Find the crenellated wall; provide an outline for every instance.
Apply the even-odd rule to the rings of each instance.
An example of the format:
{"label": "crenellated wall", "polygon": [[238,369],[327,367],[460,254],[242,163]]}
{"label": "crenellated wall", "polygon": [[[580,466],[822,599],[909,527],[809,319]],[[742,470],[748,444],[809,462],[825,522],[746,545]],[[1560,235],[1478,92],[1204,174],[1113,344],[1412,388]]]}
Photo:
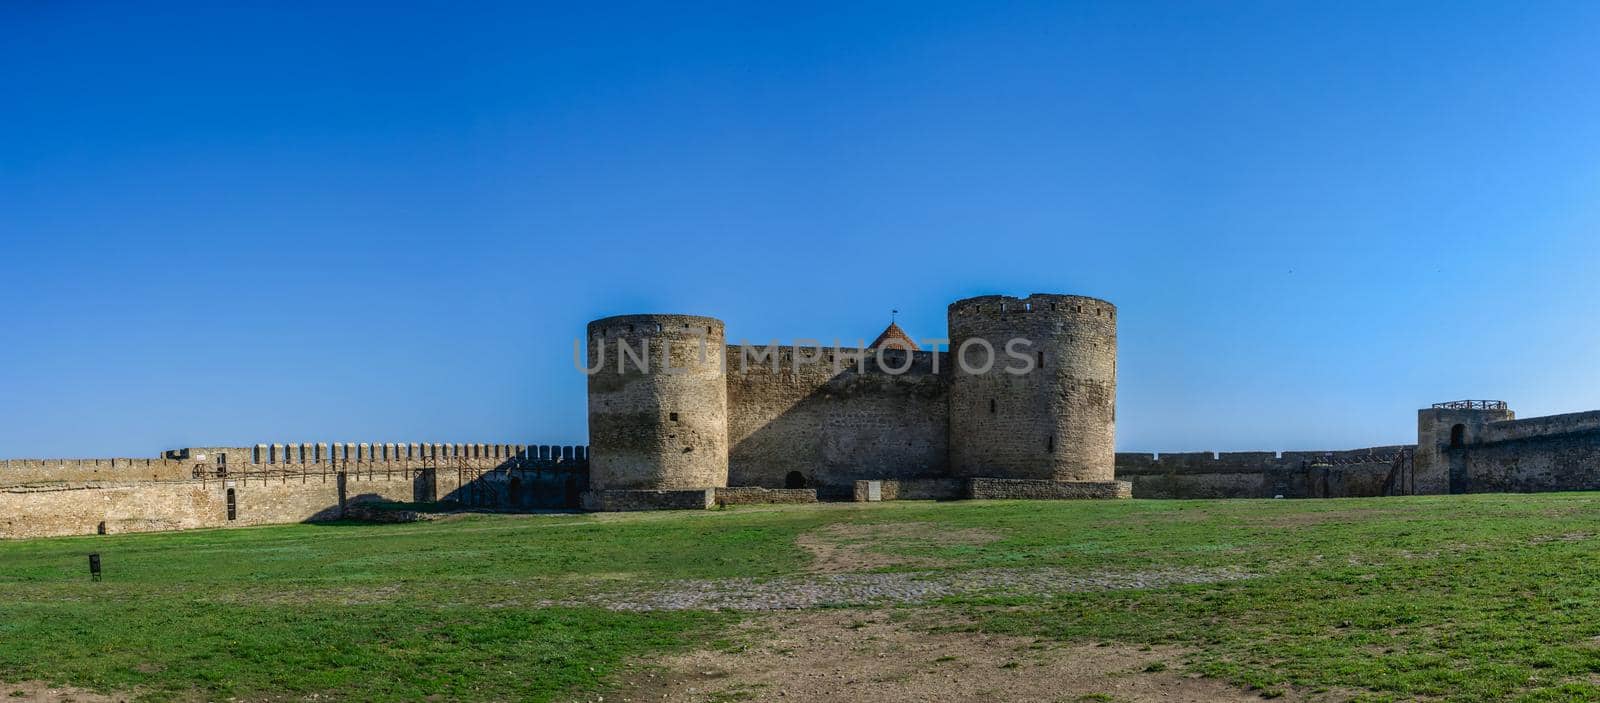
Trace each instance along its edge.
{"label": "crenellated wall", "polygon": [[339,464],[346,463],[429,463],[448,462],[454,465],[464,462],[473,467],[520,466],[587,460],[587,446],[462,443],[305,443],[258,444],[250,447],[216,447],[175,449],[163,453],[163,457],[172,460],[194,461],[223,465],[251,464],[270,465]]}
{"label": "crenellated wall", "polygon": [[[581,493],[588,489],[587,447],[551,445],[403,443],[295,443],[232,447],[186,448],[164,452],[162,459],[10,460],[0,462],[0,538],[134,532],[329,520],[341,516],[341,481],[345,502],[450,502],[476,508],[498,510],[577,509]],[[234,510],[231,519],[227,507],[229,490],[233,493]]]}

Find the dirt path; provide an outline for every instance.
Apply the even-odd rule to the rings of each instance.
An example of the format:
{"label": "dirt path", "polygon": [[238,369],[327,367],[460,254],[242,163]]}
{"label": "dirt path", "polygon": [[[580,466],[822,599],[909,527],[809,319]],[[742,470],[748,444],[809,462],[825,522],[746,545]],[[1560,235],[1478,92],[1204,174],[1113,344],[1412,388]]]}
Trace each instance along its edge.
{"label": "dirt path", "polygon": [[52,686],[38,681],[13,683],[0,682],[0,701],[23,703],[121,703],[132,700],[133,696],[109,696],[77,688]]}
{"label": "dirt path", "polygon": [[[816,611],[775,614],[752,620],[734,634],[734,641],[752,643],[726,650],[707,649],[638,664],[624,673],[625,687],[605,695],[604,701],[658,701],[687,702],[792,700],[855,703],[991,701],[1102,701],[1184,703],[1261,702],[1263,697],[1216,680],[1181,675],[1183,650],[1167,647],[1066,645],[1029,638],[968,633],[927,633],[916,627],[891,621],[891,611]],[[1284,701],[1337,701],[1344,697],[1311,698],[1290,690],[1276,699]]]}

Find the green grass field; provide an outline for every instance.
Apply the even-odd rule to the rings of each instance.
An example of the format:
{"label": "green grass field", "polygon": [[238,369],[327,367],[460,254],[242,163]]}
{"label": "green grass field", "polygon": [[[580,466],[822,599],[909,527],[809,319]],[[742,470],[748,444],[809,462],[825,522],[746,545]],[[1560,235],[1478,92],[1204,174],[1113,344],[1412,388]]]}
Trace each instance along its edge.
{"label": "green grass field", "polygon": [[[764,617],[755,613],[631,612],[547,604],[605,590],[649,591],[675,579],[766,578],[804,573],[810,558],[795,538],[830,524],[932,523],[934,530],[982,529],[1000,538],[983,544],[912,540],[851,547],[895,551],[920,563],[881,569],[1061,569],[1078,572],[1230,567],[1255,576],[1237,581],[1147,589],[1018,596],[999,591],[961,595],[903,608],[940,609],[950,627],[1092,642],[1181,645],[1193,652],[1188,669],[1273,694],[1286,689],[1352,691],[1364,700],[1596,700],[1600,690],[1600,494],[1544,494],[1289,501],[969,502],[802,506],[596,516],[477,516],[402,525],[308,525],[0,543],[0,681],[40,680],[153,699],[310,697],[380,701],[558,699],[606,689],[630,658],[715,642],[739,619]],[[89,582],[85,554],[103,555],[105,581]]]}

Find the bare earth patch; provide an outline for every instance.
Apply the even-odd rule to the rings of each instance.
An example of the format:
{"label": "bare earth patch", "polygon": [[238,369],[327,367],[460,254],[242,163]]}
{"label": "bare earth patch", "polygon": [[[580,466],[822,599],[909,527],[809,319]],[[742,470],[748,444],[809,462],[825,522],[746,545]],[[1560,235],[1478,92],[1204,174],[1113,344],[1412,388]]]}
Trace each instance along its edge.
{"label": "bare earth patch", "polygon": [[647,590],[599,591],[573,600],[536,602],[540,606],[590,606],[622,611],[701,610],[766,611],[851,606],[922,603],[950,596],[980,593],[1047,596],[1064,593],[1155,588],[1187,584],[1213,583],[1253,578],[1252,574],[1232,569],[1179,568],[1120,572],[1084,572],[1049,567],[1030,569],[982,569],[952,572],[941,571],[825,574],[767,579],[738,578],[670,581]]}
{"label": "bare earth patch", "polygon": [[944,565],[932,558],[911,556],[898,553],[920,547],[959,545],[982,545],[1002,539],[1002,535],[992,531],[973,528],[951,530],[924,521],[886,524],[863,524],[835,523],[798,535],[795,543],[813,556],[811,570],[817,573],[842,573],[896,566],[936,567]]}
{"label": "bare earth patch", "polygon": [[[605,696],[606,701],[668,701],[683,702],[749,700],[829,701],[846,703],[990,701],[1259,702],[1263,696],[1219,681],[1181,674],[1184,650],[1170,647],[1143,648],[1123,645],[1063,644],[1020,637],[964,632],[926,632],[891,619],[887,611],[824,611],[770,615],[746,623],[734,634],[735,640],[754,644],[726,651],[702,650],[641,663],[624,673],[625,686]],[[1345,697],[1315,698],[1290,690],[1277,698],[1290,701],[1341,700]]]}
{"label": "bare earth patch", "polygon": [[15,701],[19,703],[120,703],[130,700],[135,696],[109,696],[78,688],[48,685],[42,682],[31,681],[15,683],[0,682],[0,701]]}

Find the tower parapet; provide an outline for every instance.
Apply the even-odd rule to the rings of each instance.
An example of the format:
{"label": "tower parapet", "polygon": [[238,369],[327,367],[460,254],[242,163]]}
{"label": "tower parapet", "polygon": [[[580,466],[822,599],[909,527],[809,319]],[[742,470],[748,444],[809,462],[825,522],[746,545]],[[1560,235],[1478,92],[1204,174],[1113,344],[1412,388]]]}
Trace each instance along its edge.
{"label": "tower parapet", "polygon": [[1463,492],[1465,488],[1465,447],[1480,441],[1490,424],[1515,419],[1515,415],[1504,401],[1484,401],[1470,400],[1439,403],[1418,411],[1418,436],[1413,465],[1417,494],[1436,494]]}
{"label": "tower parapet", "polygon": [[948,308],[952,369],[950,396],[950,448],[952,469],[957,476],[1066,481],[1113,481],[1114,469],[1115,403],[1117,362],[1116,307],[1105,300],[1075,295],[1033,294],[1025,298],[995,295],[958,300]]}

